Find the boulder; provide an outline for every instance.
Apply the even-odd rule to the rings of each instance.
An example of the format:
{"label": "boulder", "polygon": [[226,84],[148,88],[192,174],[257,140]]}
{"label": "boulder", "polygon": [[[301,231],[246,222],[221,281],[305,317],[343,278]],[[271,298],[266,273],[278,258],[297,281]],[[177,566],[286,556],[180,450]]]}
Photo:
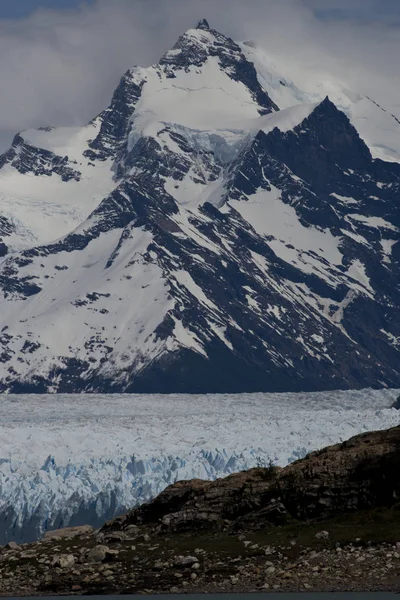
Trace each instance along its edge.
{"label": "boulder", "polygon": [[176,556],[173,562],[174,566],[185,567],[191,566],[197,563],[198,561],[197,557],[191,556]]}
{"label": "boulder", "polygon": [[19,550],[20,548],[20,547],[16,542],[12,541],[11,541],[4,547],[9,550]]}
{"label": "boulder", "polygon": [[318,532],[315,537],[318,539],[328,539],[329,537],[329,532],[325,530]]}
{"label": "boulder", "polygon": [[107,546],[103,545],[96,545],[91,549],[87,555],[85,562],[90,563],[99,563],[103,562],[107,559],[111,559],[115,557],[119,554],[118,550],[111,549]]}
{"label": "boulder", "polygon": [[76,561],[74,555],[70,554],[59,554],[61,555],[56,555],[51,562],[52,567],[58,567],[62,569],[70,568],[74,566]]}

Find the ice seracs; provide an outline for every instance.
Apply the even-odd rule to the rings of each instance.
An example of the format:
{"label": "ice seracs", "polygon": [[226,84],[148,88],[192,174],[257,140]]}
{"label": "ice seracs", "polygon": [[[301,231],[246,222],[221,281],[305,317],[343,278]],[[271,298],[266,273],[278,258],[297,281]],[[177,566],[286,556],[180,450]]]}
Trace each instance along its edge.
{"label": "ice seracs", "polygon": [[177,480],[195,478],[212,479],[259,465],[268,465],[270,461],[283,466],[302,457],[308,452],[346,439],[362,431],[382,429],[398,425],[400,412],[390,407],[398,394],[395,390],[358,391],[297,394],[267,394],[220,396],[117,395],[111,398],[107,395],[37,396],[3,396],[0,408],[0,543],[4,544],[11,540],[25,542],[37,539],[47,530],[71,525],[88,524],[99,527],[107,520],[153,497]]}

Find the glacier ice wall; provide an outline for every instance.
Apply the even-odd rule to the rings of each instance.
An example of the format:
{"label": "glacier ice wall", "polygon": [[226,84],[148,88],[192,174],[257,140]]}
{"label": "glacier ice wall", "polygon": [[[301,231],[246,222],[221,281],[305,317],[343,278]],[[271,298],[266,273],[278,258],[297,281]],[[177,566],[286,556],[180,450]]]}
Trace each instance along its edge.
{"label": "glacier ice wall", "polygon": [[0,411],[0,545],[12,540],[23,542],[38,539],[46,530],[87,523],[97,527],[106,520],[150,499],[176,480],[194,478],[213,479],[271,461],[282,466],[302,457],[310,451],[345,439],[362,431],[389,427],[400,424],[400,412],[390,408],[399,391],[393,390],[365,390],[342,392],[321,392],[310,394],[254,394],[193,396],[185,395],[157,396],[108,395],[3,396]]}

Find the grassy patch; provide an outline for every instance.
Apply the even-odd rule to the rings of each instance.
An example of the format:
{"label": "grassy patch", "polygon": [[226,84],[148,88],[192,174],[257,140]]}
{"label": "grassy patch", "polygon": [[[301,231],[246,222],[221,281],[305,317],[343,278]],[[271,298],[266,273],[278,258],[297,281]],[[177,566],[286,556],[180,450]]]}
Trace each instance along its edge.
{"label": "grassy patch", "polygon": [[[394,543],[400,540],[400,505],[394,507],[374,509],[345,514],[334,518],[321,520],[314,520],[307,522],[294,522],[281,526],[267,526],[262,529],[244,532],[245,539],[260,546],[274,546],[285,547],[288,555],[295,557],[304,548],[312,548],[333,547],[337,541],[342,545],[354,543],[357,538],[361,539],[361,543],[371,542],[376,543],[385,542]],[[182,554],[193,554],[198,547],[205,550],[207,554],[214,554],[223,558],[228,556],[233,558],[238,557],[255,556],[264,550],[246,548],[243,540],[239,539],[240,531],[234,534],[224,531],[214,533],[207,532],[189,533],[180,533],[156,536],[153,540],[159,543],[165,557]],[[327,540],[316,539],[316,534],[322,530],[327,530],[330,534]],[[147,553],[147,548],[141,548],[141,552]],[[295,546],[290,545],[293,541],[297,542]],[[159,553],[155,551],[154,556]]]}

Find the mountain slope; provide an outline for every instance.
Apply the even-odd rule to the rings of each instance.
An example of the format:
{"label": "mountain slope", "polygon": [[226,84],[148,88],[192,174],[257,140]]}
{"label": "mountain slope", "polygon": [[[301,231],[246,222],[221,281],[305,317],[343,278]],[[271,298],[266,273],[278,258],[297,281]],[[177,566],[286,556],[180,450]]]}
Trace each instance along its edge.
{"label": "mountain slope", "polygon": [[[328,98],[318,103],[297,105],[280,110],[260,84],[256,69],[237,44],[203,23],[185,33],[155,67],[131,69],[124,75],[109,107],[85,128],[71,135],[62,130],[21,134],[3,157],[0,174],[19,182],[26,177],[43,187],[49,182],[65,194],[70,230],[63,236],[18,250],[17,223],[5,214],[3,243],[11,249],[0,265],[2,313],[0,319],[0,389],[17,392],[75,391],[217,392],[302,390],[399,384],[398,259],[400,165],[375,158],[350,121]],[[76,226],[72,217],[78,203],[80,224]],[[94,190],[104,189],[103,200],[98,204]],[[72,195],[71,181],[78,191]]]}

